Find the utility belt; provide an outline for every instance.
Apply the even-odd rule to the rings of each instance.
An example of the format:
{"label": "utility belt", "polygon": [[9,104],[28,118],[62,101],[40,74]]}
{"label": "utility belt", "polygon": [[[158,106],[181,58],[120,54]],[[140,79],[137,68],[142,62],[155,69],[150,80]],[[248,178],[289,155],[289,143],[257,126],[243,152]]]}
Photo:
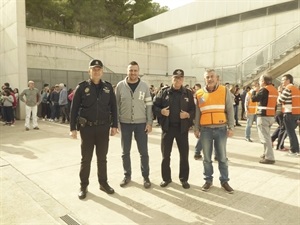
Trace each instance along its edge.
{"label": "utility belt", "polygon": [[78,122],[78,129],[79,127],[92,126],[97,126],[106,124],[109,122],[106,120],[98,120],[91,122],[93,121],[89,121],[83,117],[80,117],[79,115],[78,119],[77,124]]}

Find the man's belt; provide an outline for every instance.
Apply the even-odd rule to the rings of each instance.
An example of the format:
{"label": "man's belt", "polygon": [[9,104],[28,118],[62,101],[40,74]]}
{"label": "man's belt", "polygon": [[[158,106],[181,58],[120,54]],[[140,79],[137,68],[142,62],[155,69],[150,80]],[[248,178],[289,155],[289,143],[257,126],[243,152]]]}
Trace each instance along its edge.
{"label": "man's belt", "polygon": [[93,122],[89,121],[86,121],[86,125],[89,126],[96,126],[103,125],[107,123],[107,121],[103,120],[98,120]]}

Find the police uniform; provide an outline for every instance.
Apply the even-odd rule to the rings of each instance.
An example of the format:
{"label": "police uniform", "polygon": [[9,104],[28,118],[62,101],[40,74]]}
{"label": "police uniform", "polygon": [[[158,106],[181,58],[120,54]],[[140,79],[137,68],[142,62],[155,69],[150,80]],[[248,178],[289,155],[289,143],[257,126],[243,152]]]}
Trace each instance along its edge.
{"label": "police uniform", "polygon": [[115,94],[111,84],[101,79],[99,84],[94,84],[90,79],[82,82],[76,87],[71,107],[70,126],[71,131],[78,129],[80,131],[81,139],[81,166],[80,171],[81,189],[85,191],[89,183],[90,167],[93,154],[94,146],[96,146],[96,150],[98,173],[98,180],[100,184],[100,189],[110,194],[113,194],[113,189],[108,186],[107,181],[107,163],[106,156],[108,151],[109,135],[110,127],[114,127],[117,128],[117,108]]}
{"label": "police uniform", "polygon": [[[180,158],[180,165],[179,178],[184,188],[188,188],[190,186],[187,183],[189,176],[189,165],[188,156],[189,150],[188,133],[189,129],[193,124],[193,120],[195,113],[195,105],[193,95],[191,91],[182,86],[179,90],[176,90],[172,87],[167,87],[162,89],[155,97],[153,103],[153,113],[160,119],[160,123],[162,130],[161,150],[163,157],[161,168],[162,177],[163,181],[160,186],[163,187],[167,186],[171,181],[171,177],[170,158],[174,139],[175,139],[179,150]],[[190,117],[185,119],[180,119],[180,114],[181,110],[189,113]],[[161,114],[161,110],[169,106],[170,113],[168,117]]]}

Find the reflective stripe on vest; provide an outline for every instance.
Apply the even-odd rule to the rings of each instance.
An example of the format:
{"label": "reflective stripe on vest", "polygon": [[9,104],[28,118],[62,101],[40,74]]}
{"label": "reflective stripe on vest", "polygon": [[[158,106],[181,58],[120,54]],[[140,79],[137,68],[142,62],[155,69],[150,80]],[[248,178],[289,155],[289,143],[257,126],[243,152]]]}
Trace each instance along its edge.
{"label": "reflective stripe on vest", "polygon": [[268,94],[268,99],[267,106],[258,106],[257,109],[260,110],[266,110],[265,116],[274,116],[276,111],[275,109],[277,104],[278,92],[276,88],[272,85],[268,85],[265,87],[268,91],[269,95]]}
{"label": "reflective stripe on vest", "polygon": [[221,85],[217,88],[217,90],[211,93],[205,92],[201,89],[196,93],[196,97],[198,101],[198,106],[201,112],[200,123],[202,125],[224,124],[226,123],[225,105],[226,91],[226,87]]}
{"label": "reflective stripe on vest", "polygon": [[291,113],[295,115],[299,115],[300,113],[300,90],[296,87],[293,85],[287,85],[289,86],[285,87],[291,91],[292,102],[291,106],[290,104],[286,105],[284,102],[282,106],[282,111],[285,113]]}

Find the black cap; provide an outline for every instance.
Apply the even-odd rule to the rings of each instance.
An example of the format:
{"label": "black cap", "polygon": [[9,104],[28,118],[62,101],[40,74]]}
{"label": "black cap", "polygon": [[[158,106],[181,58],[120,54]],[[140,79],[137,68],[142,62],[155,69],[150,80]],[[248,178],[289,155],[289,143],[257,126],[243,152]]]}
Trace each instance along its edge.
{"label": "black cap", "polygon": [[181,69],[176,69],[175,71],[174,69],[173,76],[180,77],[184,77],[184,71]]}
{"label": "black cap", "polygon": [[103,63],[99,60],[98,59],[94,59],[90,61],[89,66],[91,68],[99,66],[97,67],[103,67]]}

